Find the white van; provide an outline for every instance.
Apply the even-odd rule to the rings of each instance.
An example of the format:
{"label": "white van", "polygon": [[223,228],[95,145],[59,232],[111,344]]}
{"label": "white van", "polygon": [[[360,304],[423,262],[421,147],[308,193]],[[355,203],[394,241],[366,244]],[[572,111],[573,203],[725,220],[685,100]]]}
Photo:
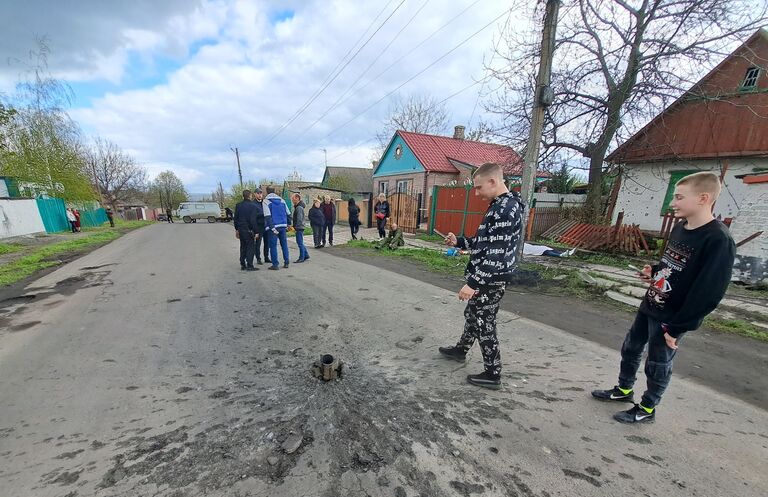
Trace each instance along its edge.
{"label": "white van", "polygon": [[193,223],[200,219],[206,219],[210,223],[215,223],[221,215],[221,210],[218,203],[212,202],[185,202],[180,204],[176,215],[181,218],[184,223]]}

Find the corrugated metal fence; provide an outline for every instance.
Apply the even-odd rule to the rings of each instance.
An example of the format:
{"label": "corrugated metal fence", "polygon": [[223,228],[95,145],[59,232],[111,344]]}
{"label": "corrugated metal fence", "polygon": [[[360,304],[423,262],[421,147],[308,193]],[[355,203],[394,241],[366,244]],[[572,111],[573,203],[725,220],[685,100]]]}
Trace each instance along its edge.
{"label": "corrugated metal fence", "polygon": [[[54,198],[37,198],[36,202],[47,233],[53,233],[71,230],[70,225],[67,219],[66,210],[66,205],[62,199]],[[105,209],[101,208],[85,209],[79,207],[81,227],[96,227],[108,222],[108,220]],[[99,204],[94,203],[90,205],[94,207]]]}

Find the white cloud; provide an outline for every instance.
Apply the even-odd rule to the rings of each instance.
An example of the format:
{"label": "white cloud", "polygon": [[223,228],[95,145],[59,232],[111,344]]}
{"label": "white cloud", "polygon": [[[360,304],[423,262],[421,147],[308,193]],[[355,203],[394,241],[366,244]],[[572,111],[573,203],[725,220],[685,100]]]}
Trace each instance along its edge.
{"label": "white cloud", "polygon": [[[111,91],[85,108],[74,109],[71,114],[86,127],[130,150],[153,174],[171,168],[186,182],[190,191],[211,191],[218,180],[228,186],[238,177],[230,145],[239,145],[246,178],[282,178],[296,168],[308,179],[320,179],[326,147],[330,164],[367,166],[371,158],[375,137],[389,104],[385,101],[334,134],[330,133],[504,11],[505,3],[482,1],[418,50],[411,50],[420,41],[474,1],[431,0],[385,53],[384,47],[422,4],[422,0],[407,0],[402,7],[308,110],[269,144],[263,143],[311,96],[384,6],[383,2],[336,0],[295,2],[224,0],[165,9],[162,19],[150,23],[139,16],[127,23],[119,22],[119,8],[112,18],[100,13],[99,22],[120,25],[107,42],[101,27],[100,36],[83,39],[85,44],[57,70],[73,80],[104,78],[117,82],[131,77],[125,72],[129,55],[183,57],[183,65],[166,74],[163,83],[141,89]],[[400,91],[404,93],[424,93],[441,100],[483,75],[483,55],[490,53],[494,28],[489,28]],[[403,55],[404,59],[328,115],[306,134],[300,132],[324,112],[379,54],[382,58],[362,77],[359,87]],[[474,88],[447,102],[454,122],[466,124],[478,94]],[[277,10],[294,8],[294,16],[275,24],[272,20]],[[399,3],[391,2],[377,24]],[[189,55],[191,45],[200,49]],[[136,88],[129,80],[123,86]]]}

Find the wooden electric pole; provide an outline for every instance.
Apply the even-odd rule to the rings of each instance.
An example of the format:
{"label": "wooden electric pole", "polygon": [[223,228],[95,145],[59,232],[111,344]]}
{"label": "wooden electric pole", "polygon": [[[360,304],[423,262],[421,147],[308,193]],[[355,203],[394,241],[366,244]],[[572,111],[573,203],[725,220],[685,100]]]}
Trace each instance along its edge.
{"label": "wooden electric pole", "polygon": [[[537,167],[546,109],[553,102],[553,92],[550,85],[551,77],[552,60],[555,46],[556,29],[560,4],[560,0],[547,0],[541,44],[541,59],[536,84],[531,120],[531,126],[524,159],[524,166],[521,187],[521,196],[527,207],[523,214],[521,230],[521,236],[524,240],[527,232],[528,214],[533,202]],[[518,250],[518,260],[522,260],[524,243],[520,243]]]}
{"label": "wooden electric pole", "polygon": [[239,180],[241,188],[243,187],[243,181],[240,162],[239,153],[238,147],[231,148],[231,150],[235,153],[236,157],[238,170]]}

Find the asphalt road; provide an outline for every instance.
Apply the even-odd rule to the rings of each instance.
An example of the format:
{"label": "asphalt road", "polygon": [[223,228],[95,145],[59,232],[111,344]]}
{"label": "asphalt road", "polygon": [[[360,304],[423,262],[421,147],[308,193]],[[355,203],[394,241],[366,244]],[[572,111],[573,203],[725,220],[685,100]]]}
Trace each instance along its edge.
{"label": "asphalt road", "polygon": [[[464,375],[480,370],[480,352],[474,349],[466,366],[440,359],[436,346],[454,342],[461,328],[463,307],[451,291],[377,267],[313,251],[311,262],[278,271],[241,272],[236,261],[236,241],[226,225],[156,225],[138,230],[30,284],[23,295],[0,305],[0,495],[5,496],[339,496],[590,496],[594,495],[765,496],[768,488],[768,412],[687,379],[674,378],[653,425],[625,426],[611,421],[611,414],[622,406],[592,402],[588,390],[614,384],[618,351],[506,311],[499,314],[505,367],[504,389],[492,392],[465,385]],[[322,352],[335,354],[346,363],[342,380],[325,385],[309,375],[309,368]]]}

